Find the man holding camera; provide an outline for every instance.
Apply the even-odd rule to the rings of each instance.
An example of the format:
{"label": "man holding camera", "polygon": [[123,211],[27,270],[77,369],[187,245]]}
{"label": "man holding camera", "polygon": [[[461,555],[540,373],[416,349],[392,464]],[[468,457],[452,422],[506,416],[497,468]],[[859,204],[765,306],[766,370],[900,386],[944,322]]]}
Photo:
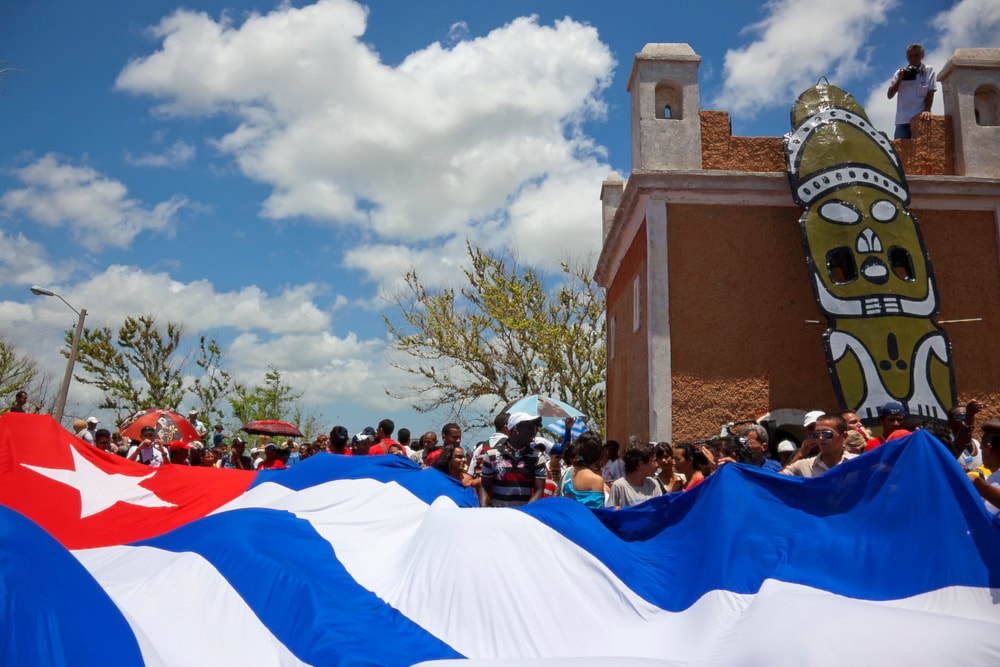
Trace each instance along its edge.
{"label": "man holding camera", "polygon": [[896,71],[890,83],[887,93],[889,100],[898,95],[894,139],[912,139],[910,123],[918,115],[924,118],[929,118],[936,88],[936,75],[932,68],[922,63],[924,48],[915,42],[907,47],[906,54],[908,65]]}

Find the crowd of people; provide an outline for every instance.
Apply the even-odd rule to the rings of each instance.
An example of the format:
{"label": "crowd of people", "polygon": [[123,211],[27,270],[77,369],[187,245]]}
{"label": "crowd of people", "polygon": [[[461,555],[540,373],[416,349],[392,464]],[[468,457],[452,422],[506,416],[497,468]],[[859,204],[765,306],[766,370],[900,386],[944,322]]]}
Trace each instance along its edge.
{"label": "crowd of people", "polygon": [[[654,497],[694,489],[724,465],[741,464],[788,476],[815,477],[850,459],[918,429],[926,429],[948,447],[991,513],[1000,513],[1000,419],[992,419],[981,425],[982,441],[973,438],[981,403],[975,401],[949,410],[946,422],[908,416],[902,403],[888,401],[878,409],[877,435],[868,430],[854,411],[810,411],[804,415],[801,443],[789,437],[775,442],[767,428],[756,422],[727,427],[727,435],[694,442],[645,442],[633,437],[624,449],[616,440],[605,441],[592,430],[571,438],[575,420],[568,417],[562,425],[563,438],[558,442],[541,436],[542,417],[521,412],[501,413],[494,420],[495,433],[473,446],[464,446],[462,427],[452,422],[414,438],[408,428],[397,429],[391,418],[353,434],[342,424],[308,442],[259,436],[251,448],[242,436],[227,437],[220,423],[210,435],[193,409],[188,417],[201,439],[162,441],[153,426],[142,427],[138,441],[100,427],[95,416],[74,422],[75,434],[88,444],[147,466],[180,465],[248,470],[278,470],[292,467],[312,456],[325,453],[346,456],[401,456],[426,469],[435,470],[474,490],[483,507],[514,507],[552,496],[564,496],[592,508],[621,508],[637,505]],[[19,391],[9,411],[26,412],[27,394]]]}

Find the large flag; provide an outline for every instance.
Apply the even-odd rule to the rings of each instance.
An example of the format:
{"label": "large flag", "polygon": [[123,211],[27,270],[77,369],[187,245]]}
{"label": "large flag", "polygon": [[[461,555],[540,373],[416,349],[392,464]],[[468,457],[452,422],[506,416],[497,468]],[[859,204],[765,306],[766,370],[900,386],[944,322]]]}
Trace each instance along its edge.
{"label": "large flag", "polygon": [[[736,464],[723,467],[693,492],[657,498],[635,509],[594,512],[565,498],[546,499],[520,509],[479,509],[470,491],[435,470],[422,471],[403,458],[314,456],[289,471],[231,476],[222,470],[148,469],[87,448],[44,416],[0,416],[0,488],[9,510],[0,510],[0,596],[7,624],[0,656],[4,664],[220,665],[402,665],[450,659],[565,661],[606,656],[610,666],[627,659],[666,664],[1000,664],[1000,530],[946,450],[925,432],[893,441],[814,480],[791,479]],[[113,502],[101,485],[132,490]],[[125,526],[120,534],[100,526],[102,517]],[[136,538],[144,516],[157,525]],[[62,493],[60,509],[47,500]]]}

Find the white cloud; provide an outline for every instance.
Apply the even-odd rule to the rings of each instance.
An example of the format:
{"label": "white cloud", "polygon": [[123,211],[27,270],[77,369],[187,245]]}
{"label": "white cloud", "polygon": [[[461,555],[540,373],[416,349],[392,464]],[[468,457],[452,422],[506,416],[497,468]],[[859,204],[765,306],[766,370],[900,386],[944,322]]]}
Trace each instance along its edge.
{"label": "white cloud", "polygon": [[[449,47],[437,42],[409,55],[398,67],[389,67],[361,40],[366,28],[366,9],[348,0],[322,0],[302,8],[283,6],[265,15],[252,15],[240,24],[182,10],[162,20],[153,33],[163,42],[159,51],[130,62],[119,75],[117,86],[132,93],[152,95],[162,102],[159,111],[173,115],[225,114],[236,126],[214,144],[234,159],[245,175],[272,187],[261,214],[278,219],[302,216],[329,223],[360,226],[372,235],[365,242],[375,245],[443,243],[476,235],[484,221],[516,222],[508,212],[512,193],[533,190],[537,182],[561,185],[543,189],[558,200],[546,201],[546,226],[531,230],[532,239],[559,245],[568,226],[577,230],[574,243],[600,243],[599,186],[609,167],[595,167],[603,152],[577,130],[581,120],[603,117],[606,110],[602,97],[616,62],[594,28],[566,19],[549,26],[539,25],[536,17],[519,18],[478,38],[467,38],[457,23],[449,33]],[[596,202],[587,221],[578,218],[580,200]],[[591,180],[578,177],[586,170],[597,175]]]}
{"label": "white cloud", "polygon": [[14,173],[27,187],[9,190],[0,197],[0,206],[7,214],[22,213],[38,223],[53,227],[67,227],[73,237],[87,250],[98,251],[104,246],[128,247],[136,236],[145,231],[171,232],[178,210],[188,202],[179,195],[147,209],[139,200],[127,198],[127,187],[119,181],[103,176],[91,168],[61,163],[55,155],[49,154]]}
{"label": "white cloud", "polygon": [[711,108],[726,108],[732,113],[752,118],[760,111],[770,108],[789,108],[799,93],[816,82],[820,76],[826,76],[832,84],[847,89],[847,84],[864,76],[868,72],[866,43],[870,34],[878,26],[886,23],[890,11],[898,6],[898,0],[841,0],[835,7],[806,0],[773,0],[764,6],[768,17],[746,29],[760,37],[747,46],[727,51],[724,68],[724,87]]}
{"label": "white cloud", "polygon": [[136,157],[126,151],[125,157],[126,163],[133,166],[146,167],[158,167],[177,168],[185,165],[195,158],[196,150],[194,146],[182,141],[177,141],[160,153],[147,153]]}
{"label": "white cloud", "polygon": [[17,285],[45,285],[63,278],[69,270],[69,264],[65,262],[58,268],[50,264],[43,246],[26,238],[23,234],[8,234],[0,229],[0,286]]}

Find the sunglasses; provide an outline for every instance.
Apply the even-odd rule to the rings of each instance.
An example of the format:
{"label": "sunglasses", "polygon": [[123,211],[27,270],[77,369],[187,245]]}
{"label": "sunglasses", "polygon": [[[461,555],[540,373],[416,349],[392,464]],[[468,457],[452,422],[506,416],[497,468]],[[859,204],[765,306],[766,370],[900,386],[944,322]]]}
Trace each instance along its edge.
{"label": "sunglasses", "polygon": [[832,439],[835,435],[834,430],[825,429],[823,430],[819,430],[813,431],[808,434],[809,438],[814,439]]}

